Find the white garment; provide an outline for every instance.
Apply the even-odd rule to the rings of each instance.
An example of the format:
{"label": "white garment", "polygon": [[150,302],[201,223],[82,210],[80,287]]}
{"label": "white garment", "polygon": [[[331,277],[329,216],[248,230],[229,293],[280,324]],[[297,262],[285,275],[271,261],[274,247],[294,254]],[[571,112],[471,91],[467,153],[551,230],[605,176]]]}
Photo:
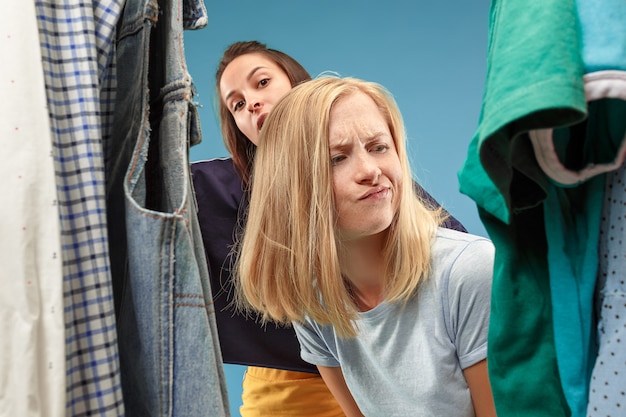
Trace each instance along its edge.
{"label": "white garment", "polygon": [[0,417],[56,417],[65,415],[65,348],[62,291],[62,273],[59,222],[50,130],[34,2],[18,1],[4,8],[0,16],[0,54],[2,61],[0,72],[0,148],[2,154],[0,168],[0,193],[2,200],[0,207],[0,342]]}
{"label": "white garment", "polygon": [[626,231],[624,227],[626,223],[626,166],[622,166],[617,171],[607,174],[599,248],[599,266],[597,288],[597,307],[600,313],[597,329],[598,353],[592,373],[587,412],[587,417],[623,416],[626,411],[626,261]]}

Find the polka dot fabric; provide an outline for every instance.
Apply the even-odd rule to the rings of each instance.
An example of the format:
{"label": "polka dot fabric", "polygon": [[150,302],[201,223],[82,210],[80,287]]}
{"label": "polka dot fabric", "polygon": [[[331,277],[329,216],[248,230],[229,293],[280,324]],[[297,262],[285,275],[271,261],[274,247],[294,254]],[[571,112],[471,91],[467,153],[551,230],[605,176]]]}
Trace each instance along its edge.
{"label": "polka dot fabric", "polygon": [[622,167],[616,171],[607,175],[607,180],[599,246],[598,305],[600,313],[598,328],[599,351],[592,374],[587,416],[592,417],[613,417],[626,416],[626,248],[626,166]]}

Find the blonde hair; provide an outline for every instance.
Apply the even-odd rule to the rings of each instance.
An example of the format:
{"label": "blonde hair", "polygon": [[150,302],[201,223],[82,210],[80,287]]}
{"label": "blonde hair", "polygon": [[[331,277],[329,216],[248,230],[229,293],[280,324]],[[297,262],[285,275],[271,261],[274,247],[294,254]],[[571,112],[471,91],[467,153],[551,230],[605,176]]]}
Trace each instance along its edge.
{"label": "blonde hair", "polygon": [[308,316],[320,324],[332,324],[342,337],[355,337],[357,332],[353,322],[358,316],[358,309],[352,298],[348,283],[343,280],[340,265],[341,246],[335,230],[335,207],[328,142],[329,118],[333,104],[354,92],[361,91],[373,99],[389,126],[403,170],[398,211],[391,225],[383,253],[385,261],[385,299],[389,302],[407,302],[429,272],[431,240],[442,218],[441,210],[430,211],[414,193],[411,172],[406,149],[403,121],[393,96],[381,85],[356,79],[325,76],[296,86],[274,107],[264,124],[259,141],[252,177],[253,184],[247,221],[236,268],[236,282],[239,306],[259,311],[264,319],[282,323],[299,322]]}

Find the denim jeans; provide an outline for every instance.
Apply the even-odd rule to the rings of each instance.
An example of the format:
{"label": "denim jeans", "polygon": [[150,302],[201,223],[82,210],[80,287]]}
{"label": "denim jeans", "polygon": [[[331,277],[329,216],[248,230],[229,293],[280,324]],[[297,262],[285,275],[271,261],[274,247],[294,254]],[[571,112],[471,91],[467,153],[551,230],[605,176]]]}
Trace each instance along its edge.
{"label": "denim jeans", "polygon": [[206,261],[197,219],[197,210],[191,184],[188,157],[189,146],[200,141],[200,131],[193,99],[193,86],[184,61],[183,29],[197,23],[204,7],[200,0],[186,1],[184,7],[192,7],[192,22],[183,20],[183,3],[179,0],[128,0],[118,32],[118,97],[113,138],[107,157],[109,202],[117,211],[109,211],[110,242],[116,303],[122,383],[126,412],[130,416],[230,416]]}

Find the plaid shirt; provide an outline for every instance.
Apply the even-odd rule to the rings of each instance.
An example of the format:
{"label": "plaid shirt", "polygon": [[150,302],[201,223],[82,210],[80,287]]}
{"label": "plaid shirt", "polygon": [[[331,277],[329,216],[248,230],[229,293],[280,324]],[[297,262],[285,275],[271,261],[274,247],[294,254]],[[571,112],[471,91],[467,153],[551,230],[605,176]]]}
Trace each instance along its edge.
{"label": "plaid shirt", "polygon": [[118,357],[116,328],[109,259],[106,217],[103,145],[109,133],[115,92],[115,53],[114,42],[116,26],[124,0],[35,0],[36,10],[47,100],[53,141],[53,151],[61,232],[66,341],[66,413],[72,416],[122,416],[124,412]]}

